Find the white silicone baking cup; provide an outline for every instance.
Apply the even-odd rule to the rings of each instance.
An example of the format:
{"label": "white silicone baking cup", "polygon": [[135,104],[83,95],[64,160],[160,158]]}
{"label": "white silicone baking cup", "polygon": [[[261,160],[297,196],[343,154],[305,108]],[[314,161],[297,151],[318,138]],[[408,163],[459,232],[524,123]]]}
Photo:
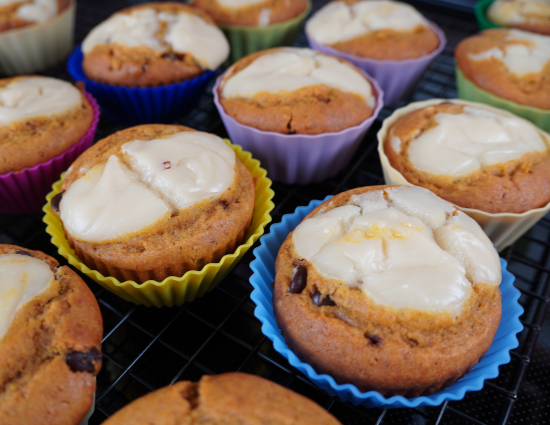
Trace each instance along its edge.
{"label": "white silicone baking cup", "polygon": [[[499,252],[512,244],[518,239],[550,211],[550,202],[544,207],[530,210],[521,214],[507,213],[492,214],[476,209],[465,208],[456,206],[478,222],[478,223],[489,237]],[[532,123],[517,116],[507,111],[484,104],[457,99],[432,99],[424,101],[415,102],[397,110],[383,122],[382,126],[377,134],[378,140],[378,150],[386,185],[406,185],[413,186],[400,172],[390,165],[389,160],[384,151],[383,144],[389,129],[399,118],[413,111],[444,102],[449,102],[477,107],[523,120],[537,130],[550,150],[550,135],[536,127]]]}
{"label": "white silicone baking cup", "polygon": [[17,29],[0,32],[0,74],[8,76],[19,74],[27,74],[42,70],[63,60],[72,51],[76,5],[76,1],[72,0],[66,9],[51,19],[41,23],[33,24]]}

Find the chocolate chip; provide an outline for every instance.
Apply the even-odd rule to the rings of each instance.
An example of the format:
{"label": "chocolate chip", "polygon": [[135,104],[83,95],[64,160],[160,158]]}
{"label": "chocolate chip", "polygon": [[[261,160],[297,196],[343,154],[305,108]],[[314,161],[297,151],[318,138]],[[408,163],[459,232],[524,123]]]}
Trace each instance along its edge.
{"label": "chocolate chip", "polygon": [[164,161],[162,165],[164,169],[170,169],[171,167],[171,162],[169,161]]}
{"label": "chocolate chip", "polygon": [[365,334],[365,336],[371,345],[378,346],[381,344],[382,340],[381,338],[375,335]]}
{"label": "chocolate chip", "polygon": [[219,201],[219,202],[225,210],[229,209],[229,202],[225,200],[223,200]]}
{"label": "chocolate chip", "polygon": [[307,282],[307,269],[302,266],[297,266],[295,274],[293,279],[290,285],[289,292],[292,293],[301,293],[306,286]]}
{"label": "chocolate chip", "polygon": [[19,250],[15,252],[16,254],[29,256],[32,257],[33,257],[32,254],[26,251],[20,250]]}
{"label": "chocolate chip", "polygon": [[175,61],[182,60],[182,57],[179,56],[173,53],[166,53],[161,56],[162,59],[166,59],[171,61]]}
{"label": "chocolate chip", "polygon": [[318,306],[334,306],[337,304],[328,295],[321,299],[321,293],[317,290],[312,296],[312,301]]}
{"label": "chocolate chip", "polygon": [[66,362],[67,364],[73,372],[84,372],[93,373],[94,369],[94,365],[102,360],[102,354],[97,348],[93,347],[88,352],[84,352],[74,351],[67,355]]}
{"label": "chocolate chip", "polygon": [[60,192],[60,193],[56,195],[51,199],[50,203],[52,208],[55,212],[59,212],[59,206],[64,192]]}

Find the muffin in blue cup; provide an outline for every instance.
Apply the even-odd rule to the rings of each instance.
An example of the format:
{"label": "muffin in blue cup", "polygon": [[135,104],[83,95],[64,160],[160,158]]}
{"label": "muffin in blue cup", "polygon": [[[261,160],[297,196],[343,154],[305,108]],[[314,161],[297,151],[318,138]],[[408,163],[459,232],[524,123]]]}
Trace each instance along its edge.
{"label": "muffin in blue cup", "polygon": [[208,15],[200,10],[181,3],[166,2],[162,3],[149,3],[125,9],[116,13],[93,29],[69,58],[68,68],[73,78],[85,82],[87,90],[94,95],[107,116],[117,122],[130,125],[146,123],[169,123],[185,115],[193,109],[219,66],[225,61],[229,54],[229,45],[225,37]]}

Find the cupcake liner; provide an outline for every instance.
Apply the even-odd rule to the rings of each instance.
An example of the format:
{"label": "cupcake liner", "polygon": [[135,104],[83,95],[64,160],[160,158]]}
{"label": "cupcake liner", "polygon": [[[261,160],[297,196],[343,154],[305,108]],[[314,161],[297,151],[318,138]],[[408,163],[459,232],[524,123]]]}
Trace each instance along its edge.
{"label": "cupcake liner", "polygon": [[[521,214],[507,213],[492,214],[480,210],[456,206],[477,221],[499,252],[513,243],[518,239],[550,211],[550,203],[543,207],[530,210]],[[516,118],[512,113],[483,104],[457,99],[433,99],[425,101],[411,103],[405,107],[398,109],[384,121],[380,130],[377,135],[378,139],[378,148],[385,181],[389,185],[406,185],[413,186],[400,172],[390,165],[389,160],[384,151],[383,144],[390,127],[401,117],[415,110],[444,102],[450,102],[483,108],[498,113],[503,113]],[[550,135],[543,131],[539,130],[541,136],[550,149]]]}
{"label": "cupcake liner", "polygon": [[274,265],[280,247],[290,232],[301,222],[303,218],[324,201],[314,200],[307,206],[297,208],[294,213],[283,216],[282,222],[272,225],[269,233],[262,237],[260,246],[253,251],[255,257],[250,266],[253,272],[250,282],[254,289],[250,296],[256,305],[254,314],[262,323],[262,332],[273,342],[275,350],[288,360],[290,364],[306,375],[314,383],[331,395],[339,397],[343,401],[348,401],[356,405],[364,405],[368,407],[399,408],[412,408],[420,406],[437,406],[446,401],[462,399],[467,391],[476,391],[482,388],[485,380],[497,377],[499,372],[498,367],[511,361],[509,351],[519,345],[516,334],[524,328],[519,319],[524,309],[517,303],[521,293],[513,286],[514,276],[506,270],[506,261],[501,259],[502,274],[503,278],[500,287],[502,298],[502,318],[493,343],[487,353],[471,372],[449,387],[431,395],[412,398],[406,398],[402,396],[384,397],[376,391],[360,392],[357,387],[351,384],[337,384],[331,376],[317,373],[310,365],[299,360],[286,344],[276,321],[273,310],[273,289],[271,285],[275,277]]}
{"label": "cupcake liner", "polygon": [[80,141],[73,145],[68,150],[45,162],[23,170],[0,175],[0,212],[4,213],[15,214],[35,213],[41,210],[46,196],[51,190],[51,186],[68,167],[87,149],[93,144],[100,113],[97,103],[89,93],[84,94],[94,110],[94,116],[90,127]]}
{"label": "cupcake liner", "polygon": [[68,8],[49,20],[17,29],[0,32],[0,73],[7,76],[19,74],[29,74],[49,67],[60,61],[68,55],[73,47],[73,40],[76,4],[72,0]]}
{"label": "cupcake liner", "polygon": [[457,66],[456,68],[456,80],[459,98],[466,100],[483,103],[499,108],[507,110],[520,117],[527,119],[546,132],[550,132],[550,110],[547,110],[535,107],[520,104],[512,101],[495,95],[479,87],[465,76]]}
{"label": "cupcake liner", "polygon": [[484,30],[494,28],[502,28],[502,26],[495,23],[489,20],[486,15],[489,8],[496,0],[480,0],[475,4],[474,11],[477,22],[480,30]]}
{"label": "cupcake liner", "polygon": [[215,71],[206,71],[193,79],[173,84],[154,87],[123,87],[95,82],[87,77],[82,69],[83,53],[79,45],[70,56],[67,65],[68,71],[75,80],[84,82],[87,90],[96,98],[103,112],[113,121],[126,125],[135,125],[149,123],[171,123],[183,117],[196,107],[207,86],[214,75]]}
{"label": "cupcake liner", "polygon": [[95,405],[96,395],[96,391],[95,393],[94,391],[92,404],[90,408],[83,419],[80,421],[78,425],[87,425],[89,424],[89,420],[94,412],[95,410]]}
{"label": "cupcake liner", "polygon": [[65,235],[61,220],[52,212],[50,204],[51,198],[60,192],[62,179],[53,185],[53,190],[47,197],[47,202],[43,209],[45,215],[43,220],[47,225],[46,232],[52,237],[51,241],[58,249],[59,254],[68,260],[70,264],[105,288],[126,300],[138,304],[157,307],[178,305],[192,301],[197,297],[201,297],[208,291],[214,288],[232,269],[258,238],[263,234],[265,226],[271,221],[270,213],[274,207],[272,200],[274,193],[271,186],[271,180],[266,177],[266,171],[260,167],[260,162],[252,157],[250,153],[242,150],[240,146],[231,144],[227,139],[228,144],[251,173],[256,182],[256,194],[254,215],[244,243],[237,247],[234,253],[225,255],[218,263],[207,264],[201,271],[188,271],[182,277],[169,276],[161,282],[150,280],[140,284],[130,280],[122,282],[110,276],[105,276],[96,270],[92,270],[79,260],[70,246]]}
{"label": "cupcake liner", "polygon": [[230,54],[229,59],[231,63],[235,62],[243,57],[255,52],[273,47],[284,46],[292,46],[296,40],[301,28],[302,24],[308,15],[311,8],[311,1],[307,0],[307,6],[306,10],[296,17],[284,22],[272,24],[267,26],[242,26],[218,24],[219,28],[223,31],[229,42],[230,46]]}
{"label": "cupcake liner", "polygon": [[436,56],[440,54],[444,49],[446,45],[446,39],[443,31],[434,23],[430,22],[433,29],[439,37],[440,43],[436,50],[419,58],[403,60],[380,60],[361,57],[340,51],[329,46],[323,45],[315,41],[306,33],[309,45],[313,49],[323,53],[338,57],[349,61],[372,76],[378,83],[384,92],[385,105],[390,105],[407,98],[411,95],[422,76]]}
{"label": "cupcake liner", "polygon": [[373,86],[373,91],[376,98],[376,105],[373,115],[358,125],[338,132],[315,135],[286,134],[264,131],[242,124],[226,113],[220,101],[218,90],[223,74],[217,80],[213,90],[215,104],[230,137],[260,160],[272,179],[288,184],[297,183],[303,184],[321,181],[335,175],[347,165],[383,106],[384,94],[375,80],[363,71],[361,71]]}

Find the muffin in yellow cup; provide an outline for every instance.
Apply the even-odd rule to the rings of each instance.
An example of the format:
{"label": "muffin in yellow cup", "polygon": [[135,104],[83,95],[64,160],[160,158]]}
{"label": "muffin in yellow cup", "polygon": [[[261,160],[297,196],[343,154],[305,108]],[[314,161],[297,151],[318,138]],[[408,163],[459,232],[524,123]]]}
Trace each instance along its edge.
{"label": "muffin in yellow cup", "polygon": [[[110,159],[86,170],[86,153],[74,163],[62,186],[67,190],[59,202],[62,182],[57,182],[47,199],[57,198],[45,206],[47,229],[60,253],[81,271],[123,298],[136,303],[155,306],[181,304],[203,294],[222,280],[246,251],[263,232],[263,228],[271,219],[269,213],[273,209],[271,183],[257,160],[252,159],[250,154],[227,142],[236,158],[235,169],[230,185],[211,195],[192,201],[189,207],[181,207],[180,202],[187,202],[180,193],[177,198],[162,188],[169,187],[170,175],[180,175],[198,164],[196,160],[187,170],[188,158],[162,162],[162,171],[156,171],[155,179],[146,177],[147,165],[142,154],[152,147],[155,152],[146,154],[156,161],[156,151],[161,152],[163,143],[183,143],[179,138],[193,134],[210,136],[205,133],[191,133],[178,126],[140,126],[115,134],[121,143],[115,146],[99,142]],[[137,198],[141,205],[126,209],[122,207],[113,213],[99,207],[97,216],[85,199],[95,195],[86,185],[95,184],[100,196],[107,198],[113,194],[108,186],[112,176],[119,176],[120,170],[132,179],[133,172],[139,174],[140,181],[130,184],[132,190],[147,191]],[[250,226],[248,230],[230,229],[224,224],[235,209],[243,215],[248,211],[247,193],[243,191],[238,199],[233,196],[242,187],[237,178],[244,172],[256,181],[252,196],[254,212],[250,222],[247,217],[233,220]],[[96,224],[86,227],[73,220],[83,212],[97,218],[82,221]],[[112,226],[100,223],[104,213],[111,223],[121,219],[123,227],[114,226],[114,233],[110,234]],[[203,252],[205,236],[216,235],[211,237],[210,257]],[[161,213],[158,217],[148,206],[160,205]],[[136,218],[152,217],[151,223],[135,222]],[[216,146],[223,154],[228,158],[227,148]],[[243,190],[248,191],[248,179],[244,177]],[[199,149],[198,158],[202,161],[206,154]],[[224,163],[215,165],[224,175]],[[173,276],[180,268],[186,272],[181,276]],[[163,203],[167,203],[171,207],[163,212]],[[124,228],[136,224],[139,229]],[[140,214],[132,214],[132,209],[138,210]],[[188,216],[194,220],[183,221]],[[102,173],[97,180],[95,174]],[[52,204],[58,214],[52,211]]]}
{"label": "muffin in yellow cup", "polygon": [[[518,212],[512,212],[488,208],[493,212],[484,211],[479,208],[466,207],[462,199],[449,199],[448,194],[452,198],[456,189],[461,187],[461,179],[468,178],[481,171],[474,170],[460,175],[456,184],[455,179],[451,176],[422,172],[429,177],[425,184],[420,180],[412,178],[415,182],[411,182],[397,169],[402,167],[389,157],[395,157],[395,152],[386,152],[389,143],[397,145],[400,141],[392,132],[394,125],[403,119],[410,120],[416,116],[411,114],[417,111],[450,103],[468,108],[481,115],[488,117],[508,117],[539,137],[541,145],[546,147],[546,151],[540,154],[546,158],[550,149],[550,135],[508,112],[482,104],[455,99],[450,100],[440,99],[434,99],[426,101],[413,103],[397,110],[385,120],[378,134],[378,148],[385,180],[387,184],[417,185],[433,189],[434,185],[429,182],[435,178],[442,184],[442,193],[437,194],[445,199],[450,200],[462,210],[476,220],[487,234],[499,251],[512,244],[550,210],[550,203],[539,206],[532,200],[534,206],[526,211],[518,207]],[[515,161],[523,161],[524,156],[497,164],[480,167],[483,173],[487,170],[496,172],[498,168],[504,170],[501,176],[506,177],[505,173],[508,165]],[[484,200],[488,205],[493,198],[498,199],[496,185],[492,185],[495,193],[486,193],[486,199],[477,197],[478,204]],[[473,190],[469,197],[463,190],[464,198],[472,199],[475,194]],[[540,155],[534,148],[532,152],[527,152],[523,155]],[[536,190],[545,193],[544,188],[536,188]],[[437,127],[438,125],[423,133],[425,134]],[[449,162],[440,160],[440,165]],[[545,175],[545,171],[541,169],[541,176]],[[399,140],[391,142],[394,138]],[[522,174],[529,174],[524,172],[520,170]],[[495,174],[495,178],[500,177]],[[418,168],[418,159],[416,163]]]}

